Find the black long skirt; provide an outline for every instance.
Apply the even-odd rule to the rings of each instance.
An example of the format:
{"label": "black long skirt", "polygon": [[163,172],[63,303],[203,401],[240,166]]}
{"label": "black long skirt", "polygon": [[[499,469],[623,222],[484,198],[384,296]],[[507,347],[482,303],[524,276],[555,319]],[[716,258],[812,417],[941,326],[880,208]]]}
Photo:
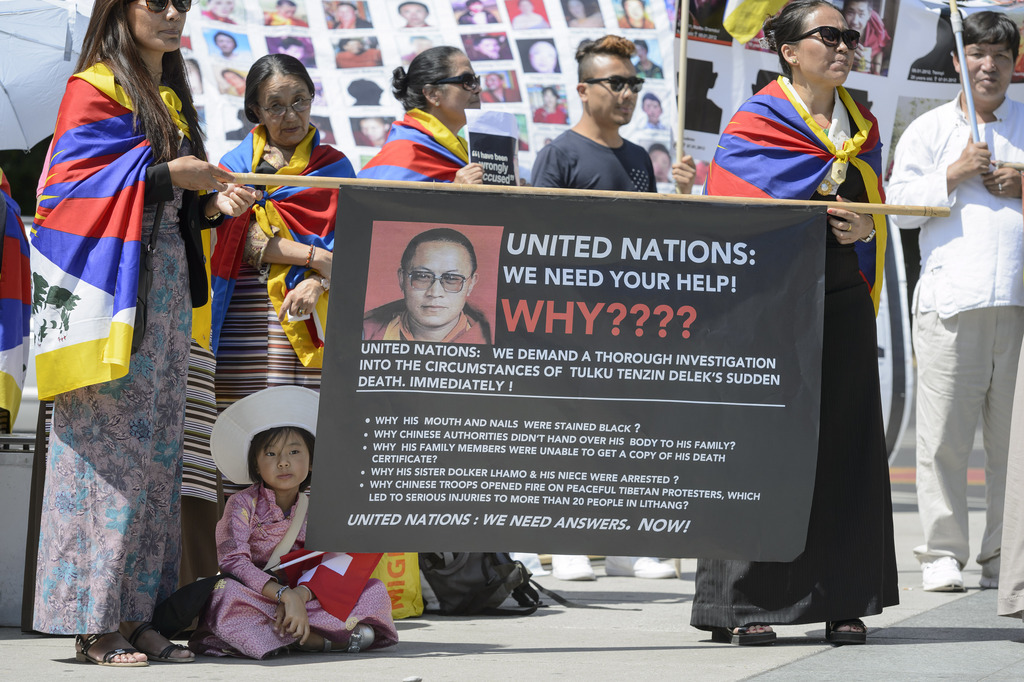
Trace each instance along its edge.
{"label": "black long skirt", "polygon": [[814,488],[805,551],[792,562],[749,562],[729,560],[699,560],[691,622],[695,628],[733,627],[751,623],[795,624],[853,619],[882,612],[883,607],[898,604],[898,594],[890,490],[878,376],[875,317],[867,285],[859,273],[853,247],[839,245],[830,232],[827,246],[819,444]]}

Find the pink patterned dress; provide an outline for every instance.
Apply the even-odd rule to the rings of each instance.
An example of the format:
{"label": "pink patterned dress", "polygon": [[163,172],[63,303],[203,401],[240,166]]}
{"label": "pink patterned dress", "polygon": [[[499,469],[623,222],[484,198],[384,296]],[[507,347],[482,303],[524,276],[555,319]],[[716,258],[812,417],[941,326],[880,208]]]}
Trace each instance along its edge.
{"label": "pink patterned dress", "polygon": [[[296,639],[286,634],[278,635],[273,628],[277,605],[276,601],[263,596],[262,589],[270,577],[262,569],[290,526],[292,509],[287,518],[276,503],[273,491],[258,483],[235,494],[227,501],[224,515],[218,524],[216,534],[219,562],[222,570],[235,576],[240,580],[224,579],[217,584],[188,646],[197,653],[215,656],[238,656],[261,659],[293,643]],[[375,638],[371,648],[391,647],[398,639],[391,613],[391,602],[385,586],[379,580],[370,579],[350,615],[375,629]],[[310,628],[332,642],[346,642],[351,634],[346,625],[322,608],[317,599],[307,602]],[[306,530],[304,523],[291,550],[303,548]]]}

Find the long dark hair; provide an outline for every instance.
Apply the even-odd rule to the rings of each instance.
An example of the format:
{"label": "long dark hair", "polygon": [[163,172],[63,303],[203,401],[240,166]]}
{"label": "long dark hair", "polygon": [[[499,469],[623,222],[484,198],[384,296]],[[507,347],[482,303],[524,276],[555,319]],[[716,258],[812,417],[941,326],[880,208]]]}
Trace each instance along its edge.
{"label": "long dark hair", "polygon": [[781,47],[786,44],[791,43],[804,32],[804,24],[807,16],[819,7],[829,7],[842,15],[842,11],[826,0],[793,0],[777,14],[766,19],[763,25],[763,31],[770,48],[776,52],[784,75],[788,78],[792,78],[792,71],[790,63],[784,58],[781,52]]}
{"label": "long dark hair", "polygon": [[438,46],[426,50],[415,57],[410,64],[408,71],[399,66],[393,71],[392,84],[392,91],[395,97],[403,106],[406,111],[416,108],[424,109],[428,103],[422,89],[427,86],[448,77],[453,58],[458,54],[464,54],[458,48],[447,46]]}
{"label": "long dark hair", "polygon": [[[83,43],[81,55],[76,68],[76,73],[101,62],[111,69],[116,81],[125,91],[132,103],[134,128],[144,133],[158,162],[170,161],[177,157],[179,146],[179,131],[152,81],[148,70],[137,48],[128,24],[126,0],[96,0]],[[162,84],[171,88],[182,102],[182,112],[191,134],[192,154],[206,161],[205,147],[190,89],[184,60],[179,49],[162,55]]]}

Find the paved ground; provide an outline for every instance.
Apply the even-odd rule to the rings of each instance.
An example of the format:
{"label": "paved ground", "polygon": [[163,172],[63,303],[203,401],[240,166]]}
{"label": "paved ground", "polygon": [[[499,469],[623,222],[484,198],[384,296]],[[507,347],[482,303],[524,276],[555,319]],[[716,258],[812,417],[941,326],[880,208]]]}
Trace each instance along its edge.
{"label": "paved ground", "polygon": [[[865,621],[869,627],[868,646],[833,647],[824,641],[823,625],[778,627],[779,641],[771,647],[741,648],[712,643],[706,634],[688,627],[695,561],[683,560],[681,579],[649,580],[605,576],[597,562],[598,582],[568,583],[541,576],[538,582],[580,604],[607,607],[602,609],[548,607],[529,617],[449,618],[431,616],[399,622],[400,643],[391,649],[365,654],[296,654],[261,662],[205,658],[191,665],[155,664],[147,668],[116,672],[74,661],[72,639],[23,634],[16,628],[0,628],[0,680],[50,679],[73,675],[76,680],[123,678],[277,681],[284,675],[301,675],[304,679],[407,680],[634,680],[640,678],[686,680],[1018,680],[1024,679],[1024,627],[1021,622],[996,616],[996,592],[977,588],[980,570],[973,562],[965,570],[968,592],[957,594],[926,593],[920,590],[920,574],[910,549],[922,540],[912,482],[907,480],[906,467],[912,466],[914,434],[911,428],[895,458],[893,493],[901,604]],[[983,522],[983,487],[972,485],[971,535],[976,546]],[[972,467],[981,466],[980,453],[974,453]]]}
{"label": "paved ground", "polygon": [[[358,655],[296,654],[262,662],[205,658],[188,665],[154,664],[148,668],[117,672],[73,661],[72,639],[24,635],[14,628],[0,629],[0,679],[49,679],[73,674],[76,680],[109,679],[111,675],[150,679],[277,680],[286,672],[310,679],[405,680],[419,678],[425,681],[478,679],[563,680],[663,679],[730,680],[755,679],[778,680],[913,680],[936,679],[979,680],[1024,679],[1024,630],[1020,622],[995,616],[995,592],[977,590],[978,569],[969,567],[965,576],[971,589],[961,594],[925,593],[918,589],[919,575],[909,551],[903,551],[900,563],[901,604],[867,620],[870,629],[868,646],[833,647],[824,641],[822,625],[778,627],[779,641],[771,647],[743,648],[714,644],[703,633],[688,627],[694,560],[683,561],[683,580],[649,580],[602,577],[593,583],[564,583],[545,576],[540,582],[578,603],[609,607],[600,609],[549,607],[528,618],[420,618],[399,622],[401,643],[390,650]],[[908,548],[920,535],[914,512],[896,513],[897,546]]]}

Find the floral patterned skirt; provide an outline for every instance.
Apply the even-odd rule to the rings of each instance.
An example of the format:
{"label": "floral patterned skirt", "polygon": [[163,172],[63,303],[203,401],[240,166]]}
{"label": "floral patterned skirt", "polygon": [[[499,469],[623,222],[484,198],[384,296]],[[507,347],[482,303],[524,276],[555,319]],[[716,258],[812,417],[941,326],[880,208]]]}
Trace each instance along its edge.
{"label": "floral patterned skirt", "polygon": [[[115,631],[121,621],[150,621],[155,604],[176,589],[180,546],[180,499],[184,410],[191,329],[191,303],[185,251],[177,223],[167,221],[166,212],[157,243],[153,284],[148,301],[148,320],[143,345],[132,357],[128,374],[120,379],[63,393],[55,399],[46,470],[36,582],[34,629],[55,634],[98,633]],[[152,213],[146,212],[143,231],[152,224]]]}

